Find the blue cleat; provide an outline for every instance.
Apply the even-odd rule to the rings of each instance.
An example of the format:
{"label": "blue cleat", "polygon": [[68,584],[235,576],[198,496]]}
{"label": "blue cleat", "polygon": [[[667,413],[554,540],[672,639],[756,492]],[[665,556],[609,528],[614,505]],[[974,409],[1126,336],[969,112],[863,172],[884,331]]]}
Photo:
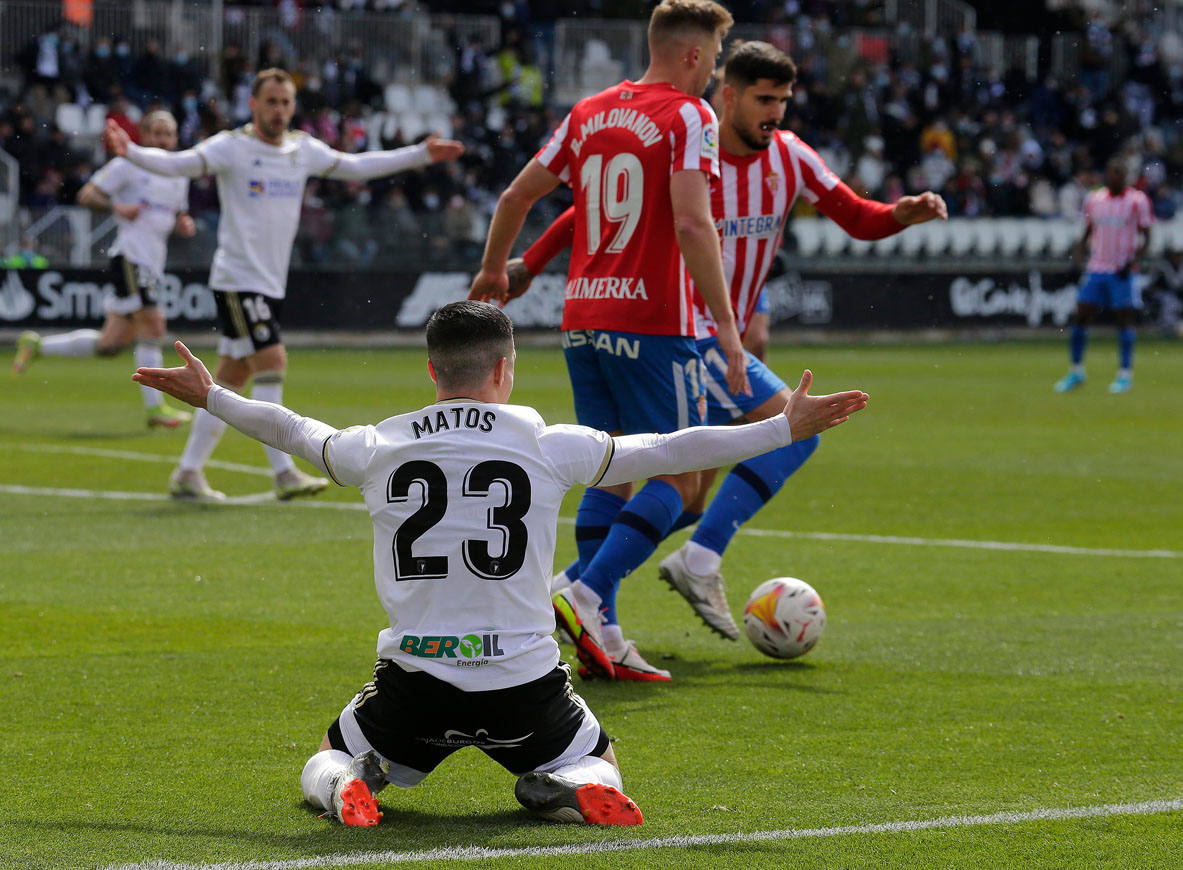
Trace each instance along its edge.
{"label": "blue cleat", "polygon": [[1108,388],[1108,392],[1112,394],[1119,394],[1129,392],[1132,388],[1132,377],[1129,375],[1117,375]]}
{"label": "blue cleat", "polygon": [[1082,385],[1086,379],[1085,375],[1071,371],[1055,383],[1054,390],[1058,393],[1066,393]]}

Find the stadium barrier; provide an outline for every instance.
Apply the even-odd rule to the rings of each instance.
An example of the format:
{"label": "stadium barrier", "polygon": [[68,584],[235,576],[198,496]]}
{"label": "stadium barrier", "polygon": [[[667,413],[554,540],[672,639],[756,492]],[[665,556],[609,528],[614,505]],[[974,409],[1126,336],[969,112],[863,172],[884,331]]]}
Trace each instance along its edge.
{"label": "stadium barrier", "polygon": [[[1075,305],[1076,277],[1063,270],[1000,265],[978,268],[929,268],[897,264],[892,270],[814,266],[788,269],[767,283],[773,326],[845,329],[934,329],[1064,326]],[[282,322],[287,330],[352,331],[418,330],[437,306],[466,296],[472,272],[291,272]],[[108,272],[95,269],[0,269],[0,331],[12,334],[21,329],[62,329],[95,325],[102,320],[104,295],[113,290]],[[161,308],[175,331],[214,330],[215,308],[205,270],[179,270],[166,274],[158,293]],[[506,312],[522,329],[555,329],[559,325],[566,277],[559,272],[539,275],[529,293],[507,305]]]}

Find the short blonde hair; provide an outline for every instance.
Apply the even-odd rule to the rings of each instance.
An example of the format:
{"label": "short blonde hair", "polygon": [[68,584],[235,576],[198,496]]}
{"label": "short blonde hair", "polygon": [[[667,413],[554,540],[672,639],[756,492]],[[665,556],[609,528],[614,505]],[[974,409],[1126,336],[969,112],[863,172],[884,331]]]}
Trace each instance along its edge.
{"label": "short blonde hair", "polygon": [[264,84],[272,81],[290,84],[295,90],[295,84],[293,79],[287,71],[276,67],[272,67],[259,71],[256,75],[253,81],[251,91],[251,96],[257,96]]}
{"label": "short blonde hair", "polygon": [[713,35],[720,32],[724,36],[735,21],[727,9],[713,0],[663,0],[652,12],[648,28],[648,40],[651,50],[654,45],[665,43],[673,37],[702,33]]}
{"label": "short blonde hair", "polygon": [[158,121],[164,121],[176,128],[177,124],[175,117],[169,111],[162,109],[158,109],[145,114],[140,121],[140,125],[141,129],[146,131],[150,129],[152,124]]}

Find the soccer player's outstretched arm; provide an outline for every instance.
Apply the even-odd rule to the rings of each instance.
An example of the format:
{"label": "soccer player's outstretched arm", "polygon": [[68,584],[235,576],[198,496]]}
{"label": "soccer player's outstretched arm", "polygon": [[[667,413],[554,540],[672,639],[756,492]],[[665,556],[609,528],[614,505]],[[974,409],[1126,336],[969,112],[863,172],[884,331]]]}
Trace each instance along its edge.
{"label": "soccer player's outstretched arm", "polygon": [[442,139],[434,135],[427,138],[424,142],[392,150],[355,153],[335,152],[336,161],[324,176],[330,178],[344,180],[367,180],[429,165],[433,163],[457,159],[464,153],[464,145],[458,141]]}
{"label": "soccer player's outstretched arm", "polygon": [[132,142],[127,132],[112,120],[109,119],[102,138],[107,149],[116,156],[124,157],[137,166],[160,175],[175,177],[198,178],[211,172],[205,160],[197,150],[193,149],[177,152],[172,152],[157,148],[147,148],[139,146]]}
{"label": "soccer player's outstretched arm", "polygon": [[506,269],[509,283],[505,301],[514,299],[524,294],[535,276],[539,274],[547,264],[562,251],[570,247],[573,241],[575,218],[575,209],[573,205],[560,215],[543,234],[524,253],[522,257],[509,260]]}
{"label": "soccer player's outstretched arm", "polygon": [[303,458],[321,471],[329,474],[322,454],[326,439],[337,433],[335,428],[315,419],[304,417],[280,405],[247,399],[230,390],[217,386],[203,363],[182,342],[176,341],[175,348],[185,362],[185,366],[173,368],[139,368],[132,376],[134,382],[160,390],[195,407],[204,408],[247,436],[287,453]]}
{"label": "soccer player's outstretched arm", "polygon": [[541,164],[537,158],[532,158],[500,197],[491,221],[480,271],[472,283],[468,299],[480,301],[505,301],[509,287],[506,266],[510,251],[519,234],[530,209],[536,201],[554,189],[560,181],[559,177]]}
{"label": "soccer player's outstretched arm", "polygon": [[812,372],[805,370],[798,386],[791,395],[782,414],[759,422],[737,426],[695,427],[664,435],[651,434],[619,436],[613,439],[614,451],[601,478],[593,484],[607,486],[658,475],[701,470],[732,464],[810,437],[847,421],[851,415],[865,408],[869,397],[863,391],[855,390],[820,396],[810,396],[807,391],[812,383]]}
{"label": "soccer player's outstretched arm", "polygon": [[892,235],[911,225],[935,219],[948,220],[947,204],[938,194],[929,191],[913,196],[903,197],[894,204],[888,204],[862,198],[844,183],[840,181],[836,186],[822,195],[816,203],[817,210],[838,224],[853,238],[872,241]]}

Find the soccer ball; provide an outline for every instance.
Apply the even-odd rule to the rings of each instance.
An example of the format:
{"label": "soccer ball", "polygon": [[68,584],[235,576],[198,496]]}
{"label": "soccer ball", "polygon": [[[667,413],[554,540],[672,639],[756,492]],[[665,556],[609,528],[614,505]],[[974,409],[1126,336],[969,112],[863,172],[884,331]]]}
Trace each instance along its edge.
{"label": "soccer ball", "polygon": [[791,577],[769,579],[758,586],[751,595],[744,609],[743,622],[747,637],[759,651],[773,658],[792,659],[808,653],[822,636],[826,622],[826,613],[821,597],[808,583]]}

